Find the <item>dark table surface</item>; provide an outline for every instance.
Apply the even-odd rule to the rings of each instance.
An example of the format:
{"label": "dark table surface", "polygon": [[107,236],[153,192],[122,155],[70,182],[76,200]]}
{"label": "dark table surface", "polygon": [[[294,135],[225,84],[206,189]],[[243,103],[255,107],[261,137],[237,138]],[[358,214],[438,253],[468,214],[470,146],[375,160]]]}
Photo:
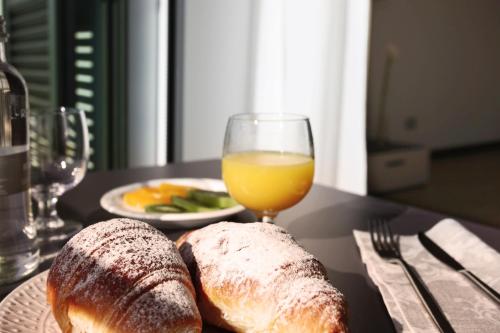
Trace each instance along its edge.
{"label": "dark table surface", "polygon": [[[378,291],[368,276],[365,267],[361,262],[359,252],[352,235],[352,229],[367,230],[368,220],[382,218],[391,220],[394,231],[400,234],[412,234],[429,228],[445,216],[432,212],[393,203],[370,197],[355,195],[315,184],[304,200],[294,207],[281,213],[276,220],[277,224],[288,230],[306,249],[317,257],[327,268],[331,283],[345,294],[349,305],[349,324],[352,332],[394,332],[394,327]],[[164,167],[144,168],[91,173],[74,189],[63,195],[58,205],[61,217],[77,220],[86,225],[114,217],[100,208],[99,201],[101,196],[110,189],[130,183],[158,178],[179,177],[199,177],[220,178],[220,161],[203,161],[197,162],[173,164]],[[460,221],[470,230],[495,249],[500,251],[500,230],[487,226]],[[248,222],[254,220],[254,216],[247,211],[230,218],[234,221]],[[175,241],[184,231],[182,230],[164,230],[168,237]],[[0,289],[2,296],[14,286],[7,286]],[[50,262],[45,262],[38,271],[46,269],[50,266]],[[215,332],[220,331],[208,327],[205,332]]]}

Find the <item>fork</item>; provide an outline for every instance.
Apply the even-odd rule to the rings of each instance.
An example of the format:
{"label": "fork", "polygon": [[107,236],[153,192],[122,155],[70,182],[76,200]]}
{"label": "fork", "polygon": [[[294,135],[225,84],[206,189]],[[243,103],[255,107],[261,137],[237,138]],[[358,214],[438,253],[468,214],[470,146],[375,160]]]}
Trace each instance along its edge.
{"label": "fork", "polygon": [[391,263],[400,265],[410,281],[418,296],[428,312],[431,318],[441,332],[446,333],[455,332],[451,325],[442,311],[439,305],[420,278],[418,274],[413,267],[408,264],[403,258],[399,249],[399,242],[395,238],[388,223],[384,220],[375,220],[370,222],[370,236],[374,248],[380,257]]}

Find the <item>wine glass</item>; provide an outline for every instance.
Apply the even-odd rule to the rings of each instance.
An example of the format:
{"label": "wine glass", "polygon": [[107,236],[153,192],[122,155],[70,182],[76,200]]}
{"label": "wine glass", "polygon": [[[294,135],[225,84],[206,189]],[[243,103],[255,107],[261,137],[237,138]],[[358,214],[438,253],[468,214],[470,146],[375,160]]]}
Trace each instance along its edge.
{"label": "wine glass", "polygon": [[312,184],[314,173],[314,153],[312,133],[309,121],[307,117],[300,115],[281,113],[248,113],[234,115],[229,118],[225,134],[222,165],[222,175],[228,191],[235,200],[255,213],[258,218],[265,222],[272,222],[279,212],[296,204],[307,194]]}
{"label": "wine glass", "polygon": [[31,190],[32,196],[37,202],[38,213],[35,221],[40,241],[50,241],[67,239],[79,231],[83,227],[79,223],[72,221],[63,221],[57,214],[56,205],[59,197],[65,192],[80,183],[86,172],[89,153],[88,131],[84,111],[64,107],[60,107],[55,109],[33,110],[30,116],[30,150],[31,172]]}

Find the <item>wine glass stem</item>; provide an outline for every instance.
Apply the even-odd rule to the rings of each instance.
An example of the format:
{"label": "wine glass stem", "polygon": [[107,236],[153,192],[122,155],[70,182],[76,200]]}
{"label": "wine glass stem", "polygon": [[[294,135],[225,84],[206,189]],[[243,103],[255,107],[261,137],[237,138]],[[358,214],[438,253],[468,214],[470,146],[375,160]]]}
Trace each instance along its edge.
{"label": "wine glass stem", "polygon": [[38,202],[38,214],[36,219],[37,229],[41,230],[46,229],[53,229],[62,227],[63,223],[61,219],[58,216],[56,208],[58,197],[52,194],[47,193],[41,195],[37,198]]}
{"label": "wine glass stem", "polygon": [[254,211],[254,213],[258,219],[259,220],[262,222],[269,223],[275,223],[274,219],[275,219],[279,212],[267,210],[265,211]]}
{"label": "wine glass stem", "polygon": [[273,217],[269,216],[262,216],[261,218],[262,222],[267,223],[274,223],[274,221]]}

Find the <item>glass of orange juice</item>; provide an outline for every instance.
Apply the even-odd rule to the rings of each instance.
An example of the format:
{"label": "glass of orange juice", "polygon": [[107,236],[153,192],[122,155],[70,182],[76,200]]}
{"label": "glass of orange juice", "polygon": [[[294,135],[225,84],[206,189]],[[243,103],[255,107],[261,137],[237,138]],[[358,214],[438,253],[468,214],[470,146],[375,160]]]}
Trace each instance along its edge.
{"label": "glass of orange juice", "polygon": [[241,204],[255,213],[258,218],[271,223],[279,212],[296,204],[307,194],[313,182],[314,170],[314,151],[312,134],[309,119],[301,115],[281,113],[245,113],[231,116],[228,122],[225,135],[222,165],[222,174],[226,187],[233,198]]}

